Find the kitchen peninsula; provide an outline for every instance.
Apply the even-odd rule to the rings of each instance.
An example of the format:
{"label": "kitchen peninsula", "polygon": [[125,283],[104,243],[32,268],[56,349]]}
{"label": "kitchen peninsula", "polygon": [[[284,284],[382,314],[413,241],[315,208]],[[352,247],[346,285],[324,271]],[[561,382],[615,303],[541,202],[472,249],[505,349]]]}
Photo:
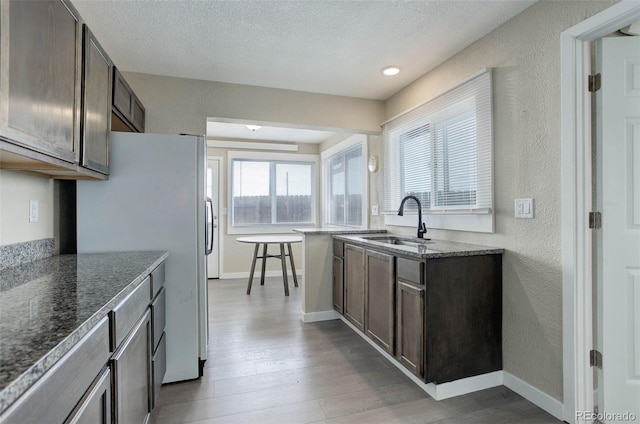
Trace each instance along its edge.
{"label": "kitchen peninsula", "polygon": [[371,344],[436,400],[442,399],[501,384],[502,356],[502,255],[505,249],[439,240],[433,240],[399,236],[376,230],[355,232],[346,230],[311,229],[295,231],[304,234],[303,255],[305,274],[303,289],[303,322],[340,318]]}

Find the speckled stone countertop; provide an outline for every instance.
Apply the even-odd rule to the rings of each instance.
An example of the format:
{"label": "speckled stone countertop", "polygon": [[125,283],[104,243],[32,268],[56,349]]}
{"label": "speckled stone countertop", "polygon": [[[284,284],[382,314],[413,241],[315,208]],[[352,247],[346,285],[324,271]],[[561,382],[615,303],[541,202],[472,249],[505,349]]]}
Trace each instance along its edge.
{"label": "speckled stone countertop", "polygon": [[[334,235],[333,238],[356,245],[367,248],[374,248],[379,251],[383,251],[392,255],[397,255],[419,259],[428,259],[449,257],[456,256],[469,256],[493,254],[500,254],[504,253],[504,249],[471,244],[439,240],[420,239],[389,234],[381,235],[364,236],[358,235]],[[393,238],[408,242],[408,245],[392,244],[382,241],[389,238]]]}
{"label": "speckled stone countertop", "polygon": [[0,414],[48,370],[103,318],[118,303],[137,286],[169,255],[166,251],[103,253],[55,256],[0,270]]}
{"label": "speckled stone countertop", "polygon": [[303,228],[293,229],[294,232],[300,233],[306,235],[326,235],[349,234],[375,234],[386,233],[386,230],[382,229],[357,229],[341,227],[312,227],[308,228]]}

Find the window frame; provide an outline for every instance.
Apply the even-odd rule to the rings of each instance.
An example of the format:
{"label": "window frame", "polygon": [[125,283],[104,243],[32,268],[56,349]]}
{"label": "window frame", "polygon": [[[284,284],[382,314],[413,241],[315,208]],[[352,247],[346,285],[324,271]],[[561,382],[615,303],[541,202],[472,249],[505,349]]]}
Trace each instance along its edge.
{"label": "window frame", "polygon": [[[364,134],[355,134],[331,147],[321,152],[322,172],[321,180],[322,188],[322,226],[327,226],[358,229],[367,228],[369,224],[368,220],[369,216],[368,211],[369,206],[368,193],[368,189],[369,181],[367,168],[368,158],[368,137]],[[331,181],[330,183],[331,174],[328,169],[331,159],[338,155],[342,155],[359,146],[362,148],[362,208],[361,226],[355,226],[328,223],[331,212],[330,206],[331,202]]]}
{"label": "window frame", "polygon": [[[227,158],[228,165],[227,202],[228,207],[227,220],[227,234],[276,234],[289,233],[293,228],[316,227],[318,222],[319,190],[319,155],[263,152],[228,151]],[[305,223],[293,223],[283,224],[275,223],[267,224],[263,223],[259,224],[233,225],[233,166],[234,160],[240,160],[283,163],[302,163],[311,164],[313,168],[312,173],[312,221]]]}
{"label": "window frame", "polygon": [[[399,206],[403,191],[403,174],[400,136],[426,126],[430,134],[428,138],[430,159],[427,170],[431,175],[430,182],[430,207],[423,206],[422,211],[428,228],[493,233],[495,230],[493,176],[492,80],[491,69],[483,69],[433,98],[383,123],[383,141],[386,158],[384,179],[385,197],[383,214],[385,225],[412,226],[417,225],[417,208],[411,206],[402,218],[392,209]],[[474,189],[476,201],[476,206],[462,205],[436,205],[438,198],[436,170],[436,134],[438,125],[474,109],[477,133],[476,160],[476,178],[478,182]],[[488,94],[488,107],[485,102],[478,107],[476,98],[481,89],[484,95]],[[473,91],[472,82],[478,82],[480,87],[477,91]],[[460,96],[465,89],[470,92]]]}

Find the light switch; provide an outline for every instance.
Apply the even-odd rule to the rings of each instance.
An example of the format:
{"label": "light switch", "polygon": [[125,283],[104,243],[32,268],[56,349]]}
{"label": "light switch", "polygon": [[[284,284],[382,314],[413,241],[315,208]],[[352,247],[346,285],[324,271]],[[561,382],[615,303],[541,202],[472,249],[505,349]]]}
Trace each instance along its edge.
{"label": "light switch", "polygon": [[371,208],[371,215],[374,216],[379,216],[378,205],[372,205]]}
{"label": "light switch", "polygon": [[515,217],[518,218],[530,218],[528,219],[534,218],[533,203],[533,198],[528,198],[526,199],[515,199]]}

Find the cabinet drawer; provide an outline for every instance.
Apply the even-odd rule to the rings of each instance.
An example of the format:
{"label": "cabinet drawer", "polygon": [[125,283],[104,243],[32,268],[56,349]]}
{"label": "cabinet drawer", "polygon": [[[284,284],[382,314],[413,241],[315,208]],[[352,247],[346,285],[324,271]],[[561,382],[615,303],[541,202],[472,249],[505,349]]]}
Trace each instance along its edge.
{"label": "cabinet drawer", "polygon": [[153,344],[152,346],[155,352],[155,350],[165,329],[166,298],[165,293],[166,293],[164,288],[161,289],[158,295],[151,305],[152,321]]}
{"label": "cabinet drawer", "polygon": [[156,296],[160,289],[164,285],[165,279],[165,264],[163,261],[151,274],[151,300]]}
{"label": "cabinet drawer", "polygon": [[66,424],[111,424],[111,375],[110,368],[106,367],[95,380],[93,384],[85,394],[74,410],[64,423]]}
{"label": "cabinet drawer", "polygon": [[158,397],[166,370],[166,334],[162,333],[160,342],[153,357],[152,368],[153,366],[153,381],[152,388],[153,392],[152,397],[152,408],[155,407],[157,398]]}
{"label": "cabinet drawer", "polygon": [[109,320],[105,317],[41,378],[0,417],[0,423],[4,424],[15,423],[60,423],[64,421],[82,397],[109,359]]}
{"label": "cabinet drawer", "polygon": [[150,302],[150,277],[148,277],[118,305],[111,311],[111,326],[112,332],[111,347],[114,351],[122,342],[133,326],[143,314],[148,307]]}
{"label": "cabinet drawer", "polygon": [[404,281],[412,282],[416,284],[423,285],[425,284],[425,263],[421,261],[410,260],[402,258],[397,258],[397,262],[396,273],[397,278]]}
{"label": "cabinet drawer", "polygon": [[333,255],[342,258],[344,257],[344,243],[340,241],[334,240],[333,241]]}

